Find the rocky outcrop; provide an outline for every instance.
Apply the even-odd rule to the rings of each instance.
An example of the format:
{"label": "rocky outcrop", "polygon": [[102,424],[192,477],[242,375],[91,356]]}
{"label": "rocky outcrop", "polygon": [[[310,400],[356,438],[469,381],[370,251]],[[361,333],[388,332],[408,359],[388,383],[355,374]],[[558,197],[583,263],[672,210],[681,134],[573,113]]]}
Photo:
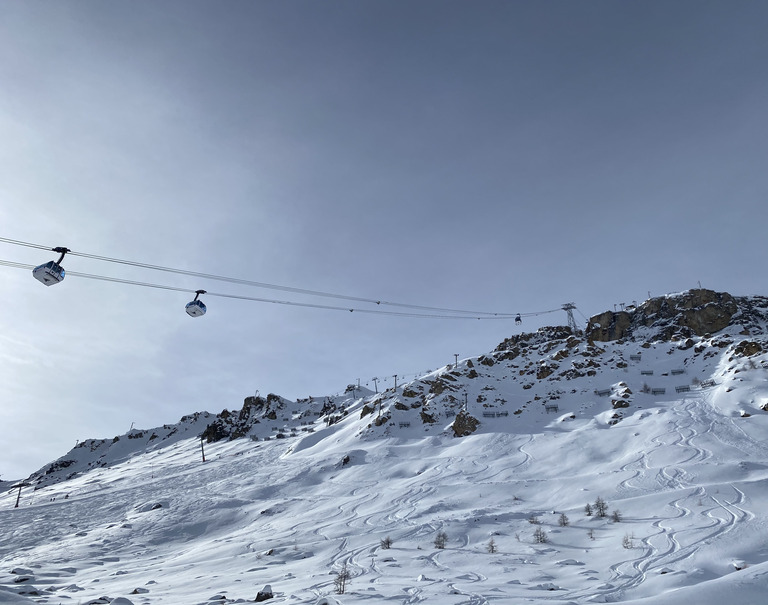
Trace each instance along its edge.
{"label": "rocky outcrop", "polygon": [[462,410],[456,417],[452,425],[455,437],[459,437],[468,436],[476,431],[479,425],[479,421],[468,413]]}
{"label": "rocky outcrop", "polygon": [[208,444],[226,439],[235,439],[246,436],[254,425],[260,423],[262,419],[276,420],[279,411],[284,410],[287,401],[275,394],[269,393],[265,399],[258,396],[250,396],[245,398],[242,409],[237,412],[224,410],[216,416],[215,420],[206,427],[201,436]]}
{"label": "rocky outcrop", "polygon": [[590,318],[587,336],[590,342],[600,341],[601,342],[614,341],[626,337],[630,332],[632,327],[631,316],[628,312],[623,311],[617,312],[607,311]]}
{"label": "rocky outcrop", "polygon": [[612,341],[635,336],[641,328],[649,328],[651,338],[661,340],[674,340],[716,333],[731,325],[740,324],[748,331],[748,324],[756,319],[764,320],[767,314],[768,302],[757,297],[746,297],[738,298],[724,292],[717,292],[705,289],[694,289],[686,292],[649,299],[638,307],[615,312],[608,311],[594,316],[590,319],[586,335],[590,343]]}

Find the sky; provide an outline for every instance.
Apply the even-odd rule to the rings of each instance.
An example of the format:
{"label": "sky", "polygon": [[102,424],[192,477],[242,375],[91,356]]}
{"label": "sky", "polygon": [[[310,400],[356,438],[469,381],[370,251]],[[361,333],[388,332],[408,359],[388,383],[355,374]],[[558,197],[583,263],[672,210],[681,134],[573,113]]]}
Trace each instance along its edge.
{"label": "sky", "polygon": [[[768,5],[753,1],[541,2],[368,1],[156,2],[4,2],[0,12],[0,237],[46,247],[65,246],[76,252],[314,291],[430,307],[526,314],[520,327],[508,319],[435,319],[318,309],[208,296],[208,314],[192,320],[183,310],[196,289],[239,296],[374,310],[383,306],[232,284],[71,256],[62,263],[67,270],[186,289],[182,292],[70,277],[47,289],[26,270],[0,266],[0,437],[5,445],[0,478],[24,477],[87,438],[110,438],[135,427],[155,427],[197,410],[237,409],[256,390],[292,398],[333,394],[359,379],[406,377],[490,350],[511,334],[566,321],[561,304],[575,302],[577,321],[627,302],[701,286],[738,295],[763,294],[768,103]],[[0,260],[36,265],[58,257],[46,250],[0,242]]]}

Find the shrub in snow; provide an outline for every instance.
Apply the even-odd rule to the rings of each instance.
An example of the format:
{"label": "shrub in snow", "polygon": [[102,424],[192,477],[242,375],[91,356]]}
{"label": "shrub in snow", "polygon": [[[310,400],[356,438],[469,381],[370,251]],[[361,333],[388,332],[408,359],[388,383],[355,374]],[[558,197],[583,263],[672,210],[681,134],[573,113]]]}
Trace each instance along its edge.
{"label": "shrub in snow", "polygon": [[390,549],[393,543],[392,539],[388,536],[383,539],[382,539],[380,543],[382,549]]}
{"label": "shrub in snow", "polygon": [[594,509],[597,516],[603,518],[607,516],[608,506],[606,502],[601,498],[603,497],[598,496],[594,504]]}
{"label": "shrub in snow", "polygon": [[569,525],[569,518],[564,514],[566,513],[562,513],[559,517],[558,522],[559,526],[564,527]]}
{"label": "shrub in snow", "polygon": [[488,543],[487,546],[487,551],[492,554],[496,553],[497,551],[497,547],[495,542],[493,538],[491,538]]}
{"label": "shrub in snow", "polygon": [[337,594],[344,594],[346,590],[346,585],[351,578],[351,574],[348,569],[346,563],[344,563],[341,568],[341,569],[335,572],[334,584],[335,588]]}
{"label": "shrub in snow", "polygon": [[448,537],[445,532],[441,531],[436,535],[434,543],[435,548],[444,549],[446,545]]}
{"label": "shrub in snow", "polygon": [[542,527],[537,527],[533,534],[533,538],[535,543],[548,543],[548,537],[546,532]]}

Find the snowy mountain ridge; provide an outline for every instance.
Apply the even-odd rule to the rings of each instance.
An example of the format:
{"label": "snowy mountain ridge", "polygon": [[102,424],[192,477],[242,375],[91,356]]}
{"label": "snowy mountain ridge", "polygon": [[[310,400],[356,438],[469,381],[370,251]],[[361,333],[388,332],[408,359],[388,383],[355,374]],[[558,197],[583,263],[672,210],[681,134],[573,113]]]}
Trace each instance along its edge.
{"label": "snowy mountain ridge", "polygon": [[[491,353],[470,358],[379,393],[349,384],[343,395],[290,401],[275,394],[246,397],[240,411],[197,412],[183,417],[177,424],[134,431],[108,439],[86,439],[67,454],[26,479],[39,486],[72,478],[75,474],[123,460],[138,453],[155,450],[198,435],[208,444],[225,439],[282,439],[312,433],[352,415],[360,418],[357,434],[361,439],[443,433],[463,436],[477,430],[518,432],[519,427],[528,430],[528,424],[512,420],[533,414],[549,421],[549,413],[564,413],[567,420],[584,406],[575,407],[564,399],[605,397],[611,412],[601,411],[598,416],[614,425],[639,398],[667,395],[666,391],[686,392],[710,387],[727,377],[711,371],[712,357],[748,357],[767,351],[768,297],[738,297],[706,290],[693,291],[652,299],[633,309],[604,313],[591,318],[586,334],[576,333],[568,326],[548,327],[507,338]],[[643,370],[643,353],[656,364],[662,349],[671,360],[674,352],[692,350],[679,361],[654,374]],[[762,408],[768,401],[748,404],[746,409]],[[703,334],[696,337],[689,324],[695,323]],[[633,377],[617,375],[616,370]]]}
{"label": "snowy mountain ridge", "polygon": [[[742,605],[761,603],[768,584],[768,551],[763,537],[768,526],[768,299],[692,291],[592,318],[585,335],[561,326],[506,338],[493,352],[462,360],[378,394],[351,384],[342,395],[291,401],[275,395],[248,397],[239,411],[198,412],[170,425],[82,443],[29,478],[16,510],[17,489],[0,497],[0,603],[230,603],[250,601],[266,583],[274,589],[274,602],[315,603],[334,594],[334,573],[350,571],[349,589],[334,597],[341,603],[380,601],[407,603],[627,602],[666,605],[692,599],[704,605],[726,602]],[[606,516],[589,513],[600,499],[608,503]],[[435,537],[443,531],[448,539],[443,549]]]}

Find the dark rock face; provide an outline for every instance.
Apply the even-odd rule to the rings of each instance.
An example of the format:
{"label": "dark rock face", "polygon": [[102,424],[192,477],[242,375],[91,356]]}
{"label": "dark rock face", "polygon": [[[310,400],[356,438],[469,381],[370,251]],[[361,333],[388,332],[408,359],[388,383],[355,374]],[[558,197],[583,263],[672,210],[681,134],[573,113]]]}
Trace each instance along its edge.
{"label": "dark rock face", "polygon": [[588,339],[592,342],[597,341],[604,342],[617,340],[626,337],[631,329],[631,317],[629,313],[624,311],[616,312],[607,311],[603,313],[590,318],[588,332]]}
{"label": "dark rock face", "polygon": [[208,425],[201,435],[209,443],[220,441],[226,439],[236,439],[247,435],[254,424],[260,423],[260,417],[273,420],[277,419],[277,411],[285,408],[285,401],[277,395],[271,393],[267,395],[266,400],[258,396],[250,396],[245,399],[242,409],[238,412],[231,412],[225,409],[217,415],[215,420]]}
{"label": "dark rock face", "polygon": [[506,339],[496,347],[495,352],[510,352],[496,358],[507,360],[513,359],[519,355],[522,348],[544,344],[550,341],[563,340],[574,337],[574,331],[568,326],[545,326],[532,333],[524,333],[518,334]]}
{"label": "dark rock face", "polygon": [[590,343],[611,341],[631,337],[640,328],[652,328],[654,337],[663,340],[679,339],[715,333],[735,323],[743,323],[754,316],[756,297],[746,298],[737,298],[727,293],[720,293],[705,289],[695,289],[683,293],[650,299],[634,309],[615,312],[607,311],[590,318],[586,336]]}
{"label": "dark rock face", "polygon": [[256,597],[255,602],[262,602],[266,600],[272,599],[274,595],[272,589],[270,585],[266,585],[262,590],[258,592]]}
{"label": "dark rock face", "polygon": [[455,437],[460,437],[469,435],[476,431],[479,425],[479,421],[475,418],[462,410],[456,417],[452,425]]}

